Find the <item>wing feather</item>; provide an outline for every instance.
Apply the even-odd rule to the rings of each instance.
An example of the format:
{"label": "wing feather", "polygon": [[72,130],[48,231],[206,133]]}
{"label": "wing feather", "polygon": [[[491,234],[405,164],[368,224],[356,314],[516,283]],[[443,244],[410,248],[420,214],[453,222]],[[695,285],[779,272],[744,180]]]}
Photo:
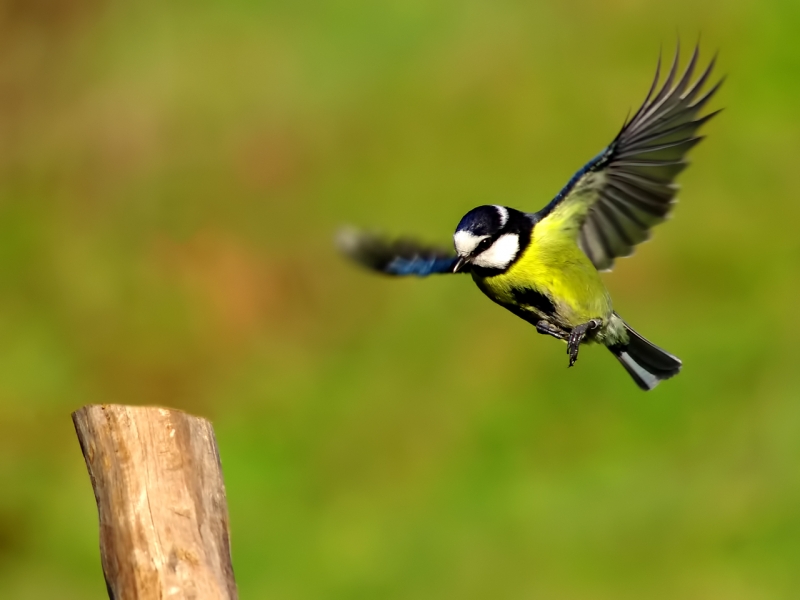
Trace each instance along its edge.
{"label": "wing feather", "polygon": [[648,238],[652,227],[666,219],[673,208],[678,187],[673,181],[688,165],[686,154],[704,138],[698,134],[699,129],[720,111],[715,111],[704,116],[698,115],[723,83],[724,77],[706,91],[702,91],[711,75],[716,62],[715,56],[693,82],[699,59],[699,50],[696,46],[682,74],[678,75],[680,52],[678,48],[663,84],[659,85],[661,66],[660,58],[653,82],[643,104],[625,124],[611,145],[577,173],[551,203],[535,216],[539,222],[550,217],[568,222],[578,219],[582,222],[576,241],[599,270],[611,269],[615,258],[630,255],[635,246]]}
{"label": "wing feather", "polygon": [[343,229],[337,236],[337,245],[344,254],[361,265],[371,270],[394,276],[407,276],[412,275],[422,277],[434,274],[452,273],[457,257],[453,251],[420,243],[410,238],[389,239],[377,234],[350,229]]}

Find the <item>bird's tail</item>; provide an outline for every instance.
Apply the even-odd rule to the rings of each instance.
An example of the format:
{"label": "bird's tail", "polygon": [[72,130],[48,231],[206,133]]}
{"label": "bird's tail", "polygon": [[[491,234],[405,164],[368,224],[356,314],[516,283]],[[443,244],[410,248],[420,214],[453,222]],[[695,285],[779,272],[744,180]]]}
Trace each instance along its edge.
{"label": "bird's tail", "polygon": [[626,324],[625,325],[629,339],[627,343],[608,346],[609,349],[619,361],[640,388],[646,391],[653,389],[662,380],[670,378],[679,373],[682,365],[680,359],[651,343]]}

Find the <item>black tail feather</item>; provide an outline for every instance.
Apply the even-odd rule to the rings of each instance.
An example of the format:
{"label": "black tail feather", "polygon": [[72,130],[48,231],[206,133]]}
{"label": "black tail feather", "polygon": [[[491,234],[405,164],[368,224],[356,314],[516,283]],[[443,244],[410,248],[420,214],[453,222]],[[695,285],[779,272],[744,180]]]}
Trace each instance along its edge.
{"label": "black tail feather", "polygon": [[647,391],[653,389],[662,380],[670,378],[679,373],[682,365],[680,359],[653,344],[640,335],[629,326],[625,324],[630,340],[625,344],[619,344],[608,347],[641,389]]}

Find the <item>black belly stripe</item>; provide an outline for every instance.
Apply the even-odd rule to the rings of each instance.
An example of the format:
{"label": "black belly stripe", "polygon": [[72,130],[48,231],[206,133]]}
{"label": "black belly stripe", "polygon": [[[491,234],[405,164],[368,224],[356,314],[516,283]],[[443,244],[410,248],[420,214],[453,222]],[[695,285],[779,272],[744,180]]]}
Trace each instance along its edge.
{"label": "black belly stripe", "polygon": [[551,300],[546,296],[535,290],[528,288],[516,288],[512,291],[515,301],[520,305],[529,306],[535,309],[545,315],[555,315],[556,309]]}

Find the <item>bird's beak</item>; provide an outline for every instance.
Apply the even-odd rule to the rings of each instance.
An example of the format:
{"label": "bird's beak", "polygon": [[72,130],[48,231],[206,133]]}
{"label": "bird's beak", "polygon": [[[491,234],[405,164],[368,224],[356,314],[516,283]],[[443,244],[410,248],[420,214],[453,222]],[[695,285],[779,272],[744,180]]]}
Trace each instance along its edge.
{"label": "bird's beak", "polygon": [[462,271],[467,263],[467,257],[459,256],[457,260],[453,267],[452,273],[458,273]]}

